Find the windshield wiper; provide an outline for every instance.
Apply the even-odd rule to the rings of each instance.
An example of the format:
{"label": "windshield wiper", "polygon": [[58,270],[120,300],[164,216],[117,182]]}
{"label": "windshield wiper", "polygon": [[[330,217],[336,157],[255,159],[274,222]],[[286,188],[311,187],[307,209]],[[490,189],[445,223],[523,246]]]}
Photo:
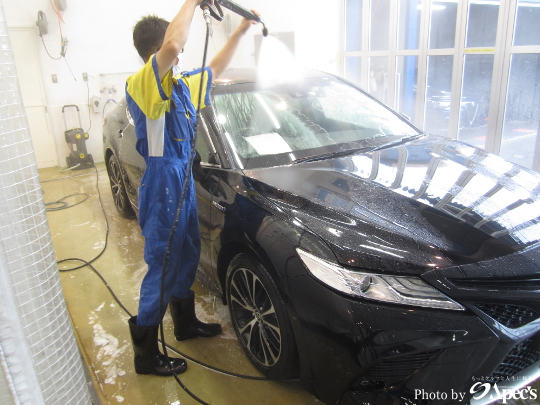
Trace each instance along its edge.
{"label": "windshield wiper", "polygon": [[405,137],[389,142],[376,146],[370,146],[359,148],[335,151],[320,155],[306,157],[297,159],[291,162],[293,164],[316,161],[347,156],[359,153],[363,153],[375,151],[386,148],[391,147],[417,139],[426,136],[426,134],[421,133],[414,135]]}
{"label": "windshield wiper", "polygon": [[422,137],[426,136],[426,134],[421,133],[415,135],[404,137],[397,140],[386,143],[383,144],[373,148],[372,151],[376,151],[382,149],[391,147],[404,143],[421,138]]}
{"label": "windshield wiper", "polygon": [[373,147],[365,147],[361,148],[351,149],[336,151],[320,155],[306,157],[297,159],[291,162],[293,164],[323,160],[331,158],[335,158],[340,157],[351,155],[359,153],[364,153],[373,150]]}

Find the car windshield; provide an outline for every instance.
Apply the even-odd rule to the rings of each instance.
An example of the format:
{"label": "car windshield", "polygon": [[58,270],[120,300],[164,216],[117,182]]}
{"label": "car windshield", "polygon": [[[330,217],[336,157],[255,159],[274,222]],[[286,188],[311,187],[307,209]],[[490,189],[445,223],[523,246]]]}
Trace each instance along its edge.
{"label": "car windshield", "polygon": [[257,89],[253,83],[217,86],[213,93],[217,119],[221,125],[223,133],[239,166],[246,169],[275,166],[319,158],[368,150],[389,143],[420,134],[413,126],[396,114],[358,89],[336,78],[318,77],[305,79],[302,83],[265,89]]}

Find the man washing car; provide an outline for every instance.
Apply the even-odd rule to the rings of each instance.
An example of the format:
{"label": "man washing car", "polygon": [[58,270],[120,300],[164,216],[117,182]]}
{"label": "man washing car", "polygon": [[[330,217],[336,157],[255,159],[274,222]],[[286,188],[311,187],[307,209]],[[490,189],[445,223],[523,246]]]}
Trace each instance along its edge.
{"label": "man washing car", "polygon": [[[175,337],[179,341],[197,337],[211,337],[222,333],[221,325],[201,323],[195,316],[194,295],[190,288],[194,281],[200,253],[200,238],[195,189],[189,164],[197,109],[195,105],[201,99],[201,108],[209,105],[209,92],[212,80],[220,75],[229,64],[241,38],[255,21],[244,19],[222,49],[212,60],[207,68],[179,74],[177,65],[187,39],[194,13],[203,0],[186,0],[178,13],[170,23],[155,16],[145,16],[135,26],[133,32],[134,45],[146,65],[126,81],[126,99],[130,113],[134,120],[137,139],[136,150],[145,158],[146,168],[139,187],[139,223],[145,238],[144,257],[149,269],[142,282],[138,314],[128,320],[135,354],[135,369],[137,373],[170,376],[172,372],[164,355],[160,353],[157,344],[158,328],[168,304],[170,305]],[[189,176],[182,212],[173,236],[164,275],[163,292],[161,286],[162,270],[170,233],[181,198],[185,176]],[[182,373],[188,368],[184,359],[172,358],[171,363],[175,373]],[[202,74],[203,76],[202,96],[198,97]]]}

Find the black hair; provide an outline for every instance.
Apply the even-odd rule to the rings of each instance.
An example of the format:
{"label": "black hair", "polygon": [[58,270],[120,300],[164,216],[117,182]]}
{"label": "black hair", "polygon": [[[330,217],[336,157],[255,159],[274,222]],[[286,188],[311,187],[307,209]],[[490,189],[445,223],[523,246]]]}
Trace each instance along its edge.
{"label": "black hair", "polygon": [[157,52],[162,45],[169,22],[162,18],[153,15],[149,15],[144,17],[139,21],[136,24],[133,29],[133,40],[135,48],[141,57],[145,62],[156,52]]}

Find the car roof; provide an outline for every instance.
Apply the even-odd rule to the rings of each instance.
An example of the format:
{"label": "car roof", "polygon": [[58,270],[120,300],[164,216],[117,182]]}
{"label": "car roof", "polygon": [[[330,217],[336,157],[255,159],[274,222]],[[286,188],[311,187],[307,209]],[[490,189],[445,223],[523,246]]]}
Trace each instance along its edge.
{"label": "car roof", "polygon": [[[232,69],[228,69],[223,72],[218,79],[214,79],[214,84],[219,86],[222,85],[226,85],[244,83],[253,83],[257,81],[258,73],[258,68],[234,68]],[[305,77],[333,77],[333,75],[319,71],[310,69],[301,69],[301,74]]]}

